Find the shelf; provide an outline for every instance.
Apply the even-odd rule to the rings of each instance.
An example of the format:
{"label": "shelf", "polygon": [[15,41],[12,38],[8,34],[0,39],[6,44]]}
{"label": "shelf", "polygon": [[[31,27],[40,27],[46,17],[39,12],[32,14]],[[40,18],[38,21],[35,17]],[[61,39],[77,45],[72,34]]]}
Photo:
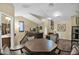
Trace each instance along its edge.
{"label": "shelf", "polygon": [[72,26],[72,42],[71,40],[72,46],[75,45],[79,45],[79,26]]}
{"label": "shelf", "polygon": [[79,33],[71,33],[74,34],[79,34]]}
{"label": "shelf", "polygon": [[7,38],[12,36],[9,34],[5,34],[4,36],[3,34],[1,38]]}
{"label": "shelf", "polygon": [[78,39],[73,39],[75,40],[71,40],[74,41],[79,41]]}

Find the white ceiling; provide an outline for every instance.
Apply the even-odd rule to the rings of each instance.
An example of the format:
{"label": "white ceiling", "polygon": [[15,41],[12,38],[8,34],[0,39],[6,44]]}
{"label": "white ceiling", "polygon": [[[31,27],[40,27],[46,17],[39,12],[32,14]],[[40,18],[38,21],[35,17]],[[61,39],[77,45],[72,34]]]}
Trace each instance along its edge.
{"label": "white ceiling", "polygon": [[[15,9],[15,15],[18,16],[23,16],[29,19],[30,19],[35,22],[39,23],[41,21],[39,19],[41,18],[36,17],[33,15],[31,15],[33,14],[44,17],[48,18],[49,17],[54,19],[56,18],[52,15],[56,12],[60,12],[62,14],[60,18],[59,16],[60,19],[66,20],[70,18],[70,16],[76,15],[77,14],[76,11],[79,11],[79,4],[77,3],[53,3],[55,4],[51,3],[52,4],[46,3],[14,3]],[[31,14],[30,14],[30,13],[31,13]]]}

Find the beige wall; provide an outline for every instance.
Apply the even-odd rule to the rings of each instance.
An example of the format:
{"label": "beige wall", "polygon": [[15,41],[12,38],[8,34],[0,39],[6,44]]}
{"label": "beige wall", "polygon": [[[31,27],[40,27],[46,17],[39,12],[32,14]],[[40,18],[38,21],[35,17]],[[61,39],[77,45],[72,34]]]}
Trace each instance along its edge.
{"label": "beige wall", "polygon": [[5,18],[6,17],[10,17],[10,16],[14,17],[15,13],[14,7],[13,4],[9,3],[0,3],[0,12],[6,13],[5,14],[5,16],[3,13],[2,18],[3,21],[1,21],[6,23],[7,22]]}
{"label": "beige wall", "polygon": [[71,40],[72,28],[72,19],[69,19],[67,22],[67,37],[70,41]]}
{"label": "beige wall", "polygon": [[15,11],[14,13],[14,8],[13,4],[7,3],[0,3],[0,11],[1,11],[11,16],[15,16],[14,15]]}
{"label": "beige wall", "polygon": [[[69,20],[57,20],[57,21],[54,21],[54,30],[52,30],[50,29],[50,21],[47,20],[45,19],[46,21],[43,22],[43,33],[45,31],[45,27],[47,27],[47,32],[53,32],[56,31],[57,33],[59,33],[59,37],[60,39],[68,39],[68,40],[71,40],[71,32],[72,32],[72,26],[76,24],[74,24],[75,21],[72,21],[73,20],[73,18],[70,18]],[[26,19],[23,17],[20,16],[19,17],[16,17],[16,21],[15,22],[22,20],[21,21],[24,21],[26,26],[25,26],[25,29],[27,31],[28,30],[28,32],[30,27],[33,27],[36,26],[36,24],[32,22],[29,21],[26,21]],[[63,31],[57,31],[57,24],[66,24],[66,31],[63,32]],[[18,29],[16,28],[17,30],[16,30],[17,36],[16,36],[16,40],[18,40],[18,43],[19,43],[19,41],[22,39],[20,37],[22,37],[22,36],[24,33],[20,33],[20,32],[18,32]],[[18,19],[18,20],[17,20]],[[75,20],[75,19],[74,19]],[[20,34],[20,35],[19,34]],[[19,36],[19,37],[18,37]],[[18,39],[17,39],[18,38]]]}
{"label": "beige wall", "polygon": [[[45,32],[45,27],[47,27],[47,32],[53,32],[54,34],[55,30],[59,35],[59,38],[62,39],[64,39],[71,40],[72,28],[72,26],[76,26],[76,20],[75,16],[73,17],[69,18],[71,19],[65,20],[54,20],[54,30],[51,29],[50,21],[46,19],[45,20],[44,22],[43,20],[43,32]],[[57,24],[66,24],[66,31],[58,31],[57,28]]]}
{"label": "beige wall", "polygon": [[25,33],[26,32],[19,32],[18,23],[20,21],[24,21],[24,27],[25,31],[29,31],[31,27],[36,27],[37,24],[21,16],[16,16],[15,19],[15,34],[16,32],[15,41],[15,45],[19,44],[22,38],[24,37]]}
{"label": "beige wall", "polygon": [[[68,39],[67,36],[67,21],[61,20],[63,21],[59,20],[58,21],[54,21],[54,31],[55,31],[59,34],[59,38],[64,39]],[[58,31],[57,28],[58,24],[62,24],[60,25],[65,24],[66,24],[66,31]]]}
{"label": "beige wall", "polygon": [[[73,16],[71,17],[72,21],[72,26],[79,26],[79,16],[77,15],[78,16]],[[77,21],[77,22],[76,23],[76,21]]]}
{"label": "beige wall", "polygon": [[[72,30],[72,26],[77,26],[76,21],[76,17],[79,17],[77,16],[74,16],[70,17],[70,18],[66,20],[62,19],[64,20],[54,20],[54,30],[51,29],[50,20],[44,19],[46,21],[43,21],[43,33],[45,31],[45,27],[47,27],[47,32],[53,32],[54,34],[55,30],[59,35],[59,38],[62,39],[64,39],[71,40]],[[66,31],[58,31],[57,28],[57,24],[66,24]]]}
{"label": "beige wall", "polygon": [[[64,39],[66,39],[71,40],[72,28],[72,26],[76,26],[76,19],[73,17],[69,18],[71,19],[65,20],[55,21],[54,24],[54,28],[56,29],[54,29],[58,34],[59,32],[59,38]],[[66,31],[63,32],[57,31],[57,24],[66,24]]]}
{"label": "beige wall", "polygon": [[[71,40],[71,32],[72,28],[71,30],[72,23],[72,19],[66,20],[55,20],[54,23],[54,30],[51,29],[50,21],[45,19],[45,21],[43,23],[43,32],[46,30],[44,30],[46,26],[47,28],[47,32],[53,32],[54,34],[55,30],[59,35],[59,38],[62,39],[66,39]],[[57,24],[66,24],[66,31],[58,31],[57,28]]]}

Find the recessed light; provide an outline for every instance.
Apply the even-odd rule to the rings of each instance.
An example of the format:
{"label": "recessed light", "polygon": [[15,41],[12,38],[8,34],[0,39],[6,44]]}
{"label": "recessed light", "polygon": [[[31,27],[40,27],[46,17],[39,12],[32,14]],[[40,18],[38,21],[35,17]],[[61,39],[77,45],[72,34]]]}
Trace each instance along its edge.
{"label": "recessed light", "polygon": [[58,17],[62,15],[62,13],[58,11],[56,11],[53,15],[54,17]]}
{"label": "recessed light", "polygon": [[53,18],[48,18],[46,19],[51,20]]}
{"label": "recessed light", "polygon": [[6,20],[11,20],[11,18],[9,17],[5,17]]}

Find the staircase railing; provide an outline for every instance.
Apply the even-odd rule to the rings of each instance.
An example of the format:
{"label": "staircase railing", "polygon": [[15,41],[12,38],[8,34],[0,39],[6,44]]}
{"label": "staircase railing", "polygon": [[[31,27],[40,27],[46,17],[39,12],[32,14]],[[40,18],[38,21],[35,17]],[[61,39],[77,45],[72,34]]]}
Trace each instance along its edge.
{"label": "staircase railing", "polygon": [[27,42],[27,38],[26,37],[28,33],[26,32],[24,36],[20,42],[21,45],[23,41],[26,40]]}

